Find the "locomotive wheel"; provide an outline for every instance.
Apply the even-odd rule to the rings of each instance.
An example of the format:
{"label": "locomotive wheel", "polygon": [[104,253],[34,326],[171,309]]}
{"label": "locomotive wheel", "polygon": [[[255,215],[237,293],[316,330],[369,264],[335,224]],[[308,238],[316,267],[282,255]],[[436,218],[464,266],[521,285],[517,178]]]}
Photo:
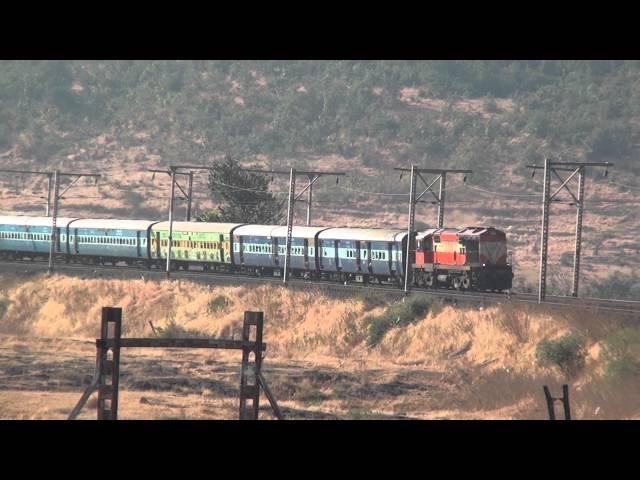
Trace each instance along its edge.
{"label": "locomotive wheel", "polygon": [[455,277],[453,280],[453,285],[454,289],[459,290],[460,290],[462,285],[462,279],[461,281],[460,277]]}
{"label": "locomotive wheel", "polygon": [[462,279],[462,287],[465,289],[469,289],[471,285],[471,281],[469,277],[465,275]]}
{"label": "locomotive wheel", "polygon": [[432,274],[428,273],[426,275],[425,273],[424,280],[425,286],[428,288],[432,288],[434,283],[434,279]]}

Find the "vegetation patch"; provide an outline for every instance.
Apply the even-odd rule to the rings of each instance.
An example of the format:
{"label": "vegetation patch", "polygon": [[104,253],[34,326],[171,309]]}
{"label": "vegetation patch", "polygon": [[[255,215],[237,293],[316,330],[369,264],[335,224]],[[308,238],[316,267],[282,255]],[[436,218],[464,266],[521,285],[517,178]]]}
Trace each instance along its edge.
{"label": "vegetation patch", "polygon": [[607,277],[601,280],[593,280],[589,286],[588,295],[593,297],[602,298],[610,298],[636,300],[640,297],[640,275],[632,274],[625,274],[621,272],[614,272]]}
{"label": "vegetation patch", "polygon": [[573,378],[581,371],[584,366],[586,354],[585,347],[585,340],[583,336],[577,332],[572,332],[555,340],[544,340],[538,343],[536,350],[536,358],[539,366],[547,367],[552,366],[559,368],[564,375],[569,378]]}
{"label": "vegetation patch", "polygon": [[605,341],[602,355],[605,362],[605,376],[612,380],[623,380],[635,378],[640,376],[640,328],[635,328],[631,327],[620,330],[610,335]]}
{"label": "vegetation patch", "polygon": [[379,316],[369,315],[363,319],[363,323],[367,326],[368,334],[367,339],[367,343],[369,347],[377,346],[390,329],[394,327],[401,327],[409,325],[422,318],[430,311],[436,315],[440,309],[438,300],[427,297],[414,297],[403,302],[391,305]]}
{"label": "vegetation patch", "polygon": [[232,305],[233,303],[229,298],[224,295],[217,295],[209,301],[207,306],[207,310],[209,314],[214,314],[225,311],[228,307]]}
{"label": "vegetation patch", "polygon": [[5,300],[4,299],[0,300],[0,320],[2,320],[8,309],[10,304],[9,300]]}
{"label": "vegetation patch", "polygon": [[170,319],[165,327],[152,327],[153,329],[154,336],[160,338],[209,338],[209,336],[199,331],[185,328],[177,324],[174,318]]}

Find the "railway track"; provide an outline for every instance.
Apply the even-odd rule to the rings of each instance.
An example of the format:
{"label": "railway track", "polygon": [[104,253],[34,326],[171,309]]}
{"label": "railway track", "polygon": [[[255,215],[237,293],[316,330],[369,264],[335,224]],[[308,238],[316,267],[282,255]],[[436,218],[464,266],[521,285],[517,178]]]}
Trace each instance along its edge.
{"label": "railway track", "polygon": [[[493,304],[509,303],[520,304],[538,304],[537,295],[533,294],[514,292],[508,294],[481,292],[463,292],[447,289],[424,290],[416,288],[409,292],[410,296],[430,296],[437,297],[448,303],[468,303],[487,306]],[[115,266],[105,265],[93,266],[69,263],[59,263],[55,265],[55,272],[75,276],[98,278],[106,276],[110,278],[164,280],[166,276],[165,270],[153,269],[136,266]],[[544,306],[569,307],[621,314],[634,317],[640,320],[640,301],[603,299],[597,298],[579,298],[564,296],[547,296]],[[395,297],[399,299],[404,297],[404,292],[396,287],[384,285],[345,284],[323,281],[315,281],[292,278],[289,282],[289,288],[303,290],[313,287],[336,296],[347,297],[369,293],[381,294],[389,298]],[[265,284],[282,285],[282,279],[275,277],[257,277],[245,275],[216,273],[191,270],[187,271],[177,270],[171,272],[171,279],[187,279],[202,284],[225,286],[230,285]],[[22,274],[47,272],[47,262],[27,260],[12,260],[0,262],[0,271],[11,271]]]}

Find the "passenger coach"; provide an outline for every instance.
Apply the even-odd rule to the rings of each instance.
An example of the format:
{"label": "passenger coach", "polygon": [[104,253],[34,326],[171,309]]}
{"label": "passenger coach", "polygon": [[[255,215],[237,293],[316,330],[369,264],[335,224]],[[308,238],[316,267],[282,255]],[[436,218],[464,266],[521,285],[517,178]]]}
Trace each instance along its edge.
{"label": "passenger coach", "polygon": [[[26,257],[32,259],[48,257],[50,251],[52,218],[48,217],[6,216],[0,216],[0,255],[5,258],[21,259]],[[54,249],[55,254],[66,254],[67,226],[77,219],[73,218],[57,217],[56,228],[57,234]]]}

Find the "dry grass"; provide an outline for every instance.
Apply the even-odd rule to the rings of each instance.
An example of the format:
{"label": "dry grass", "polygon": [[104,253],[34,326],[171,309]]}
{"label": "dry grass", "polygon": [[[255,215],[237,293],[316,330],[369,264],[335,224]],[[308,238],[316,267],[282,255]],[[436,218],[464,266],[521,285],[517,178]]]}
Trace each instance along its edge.
{"label": "dry grass", "polygon": [[[392,327],[377,346],[368,349],[365,316],[382,314],[385,307],[363,299],[333,299],[321,291],[295,292],[277,286],[211,288],[185,281],[157,282],[37,277],[21,282],[0,275],[0,300],[5,306],[0,325],[0,373],[7,383],[0,393],[0,409],[4,418],[63,418],[62,410],[71,408],[83,389],[83,379],[92,373],[94,353],[91,339],[97,337],[101,306],[108,305],[124,307],[124,336],[152,336],[149,320],[158,328],[173,322],[179,327],[217,337],[239,338],[244,310],[265,311],[266,373],[276,395],[290,416],[297,418],[373,418],[377,416],[424,418],[546,418],[541,387],[546,383],[558,392],[565,379],[556,371],[536,365],[535,352],[538,342],[578,330],[586,336],[588,354],[583,374],[570,381],[576,418],[631,418],[640,415],[640,389],[635,385],[606,383],[604,379],[600,347],[605,337],[625,323],[611,317],[604,318],[596,312],[555,311],[544,307],[501,305],[482,310],[445,308],[436,314],[428,313],[410,325]],[[124,370],[134,376],[123,380],[123,417],[130,418],[235,418],[238,359],[234,352],[206,352],[147,350],[128,350]],[[40,401],[24,399],[34,389],[41,392]]]}

